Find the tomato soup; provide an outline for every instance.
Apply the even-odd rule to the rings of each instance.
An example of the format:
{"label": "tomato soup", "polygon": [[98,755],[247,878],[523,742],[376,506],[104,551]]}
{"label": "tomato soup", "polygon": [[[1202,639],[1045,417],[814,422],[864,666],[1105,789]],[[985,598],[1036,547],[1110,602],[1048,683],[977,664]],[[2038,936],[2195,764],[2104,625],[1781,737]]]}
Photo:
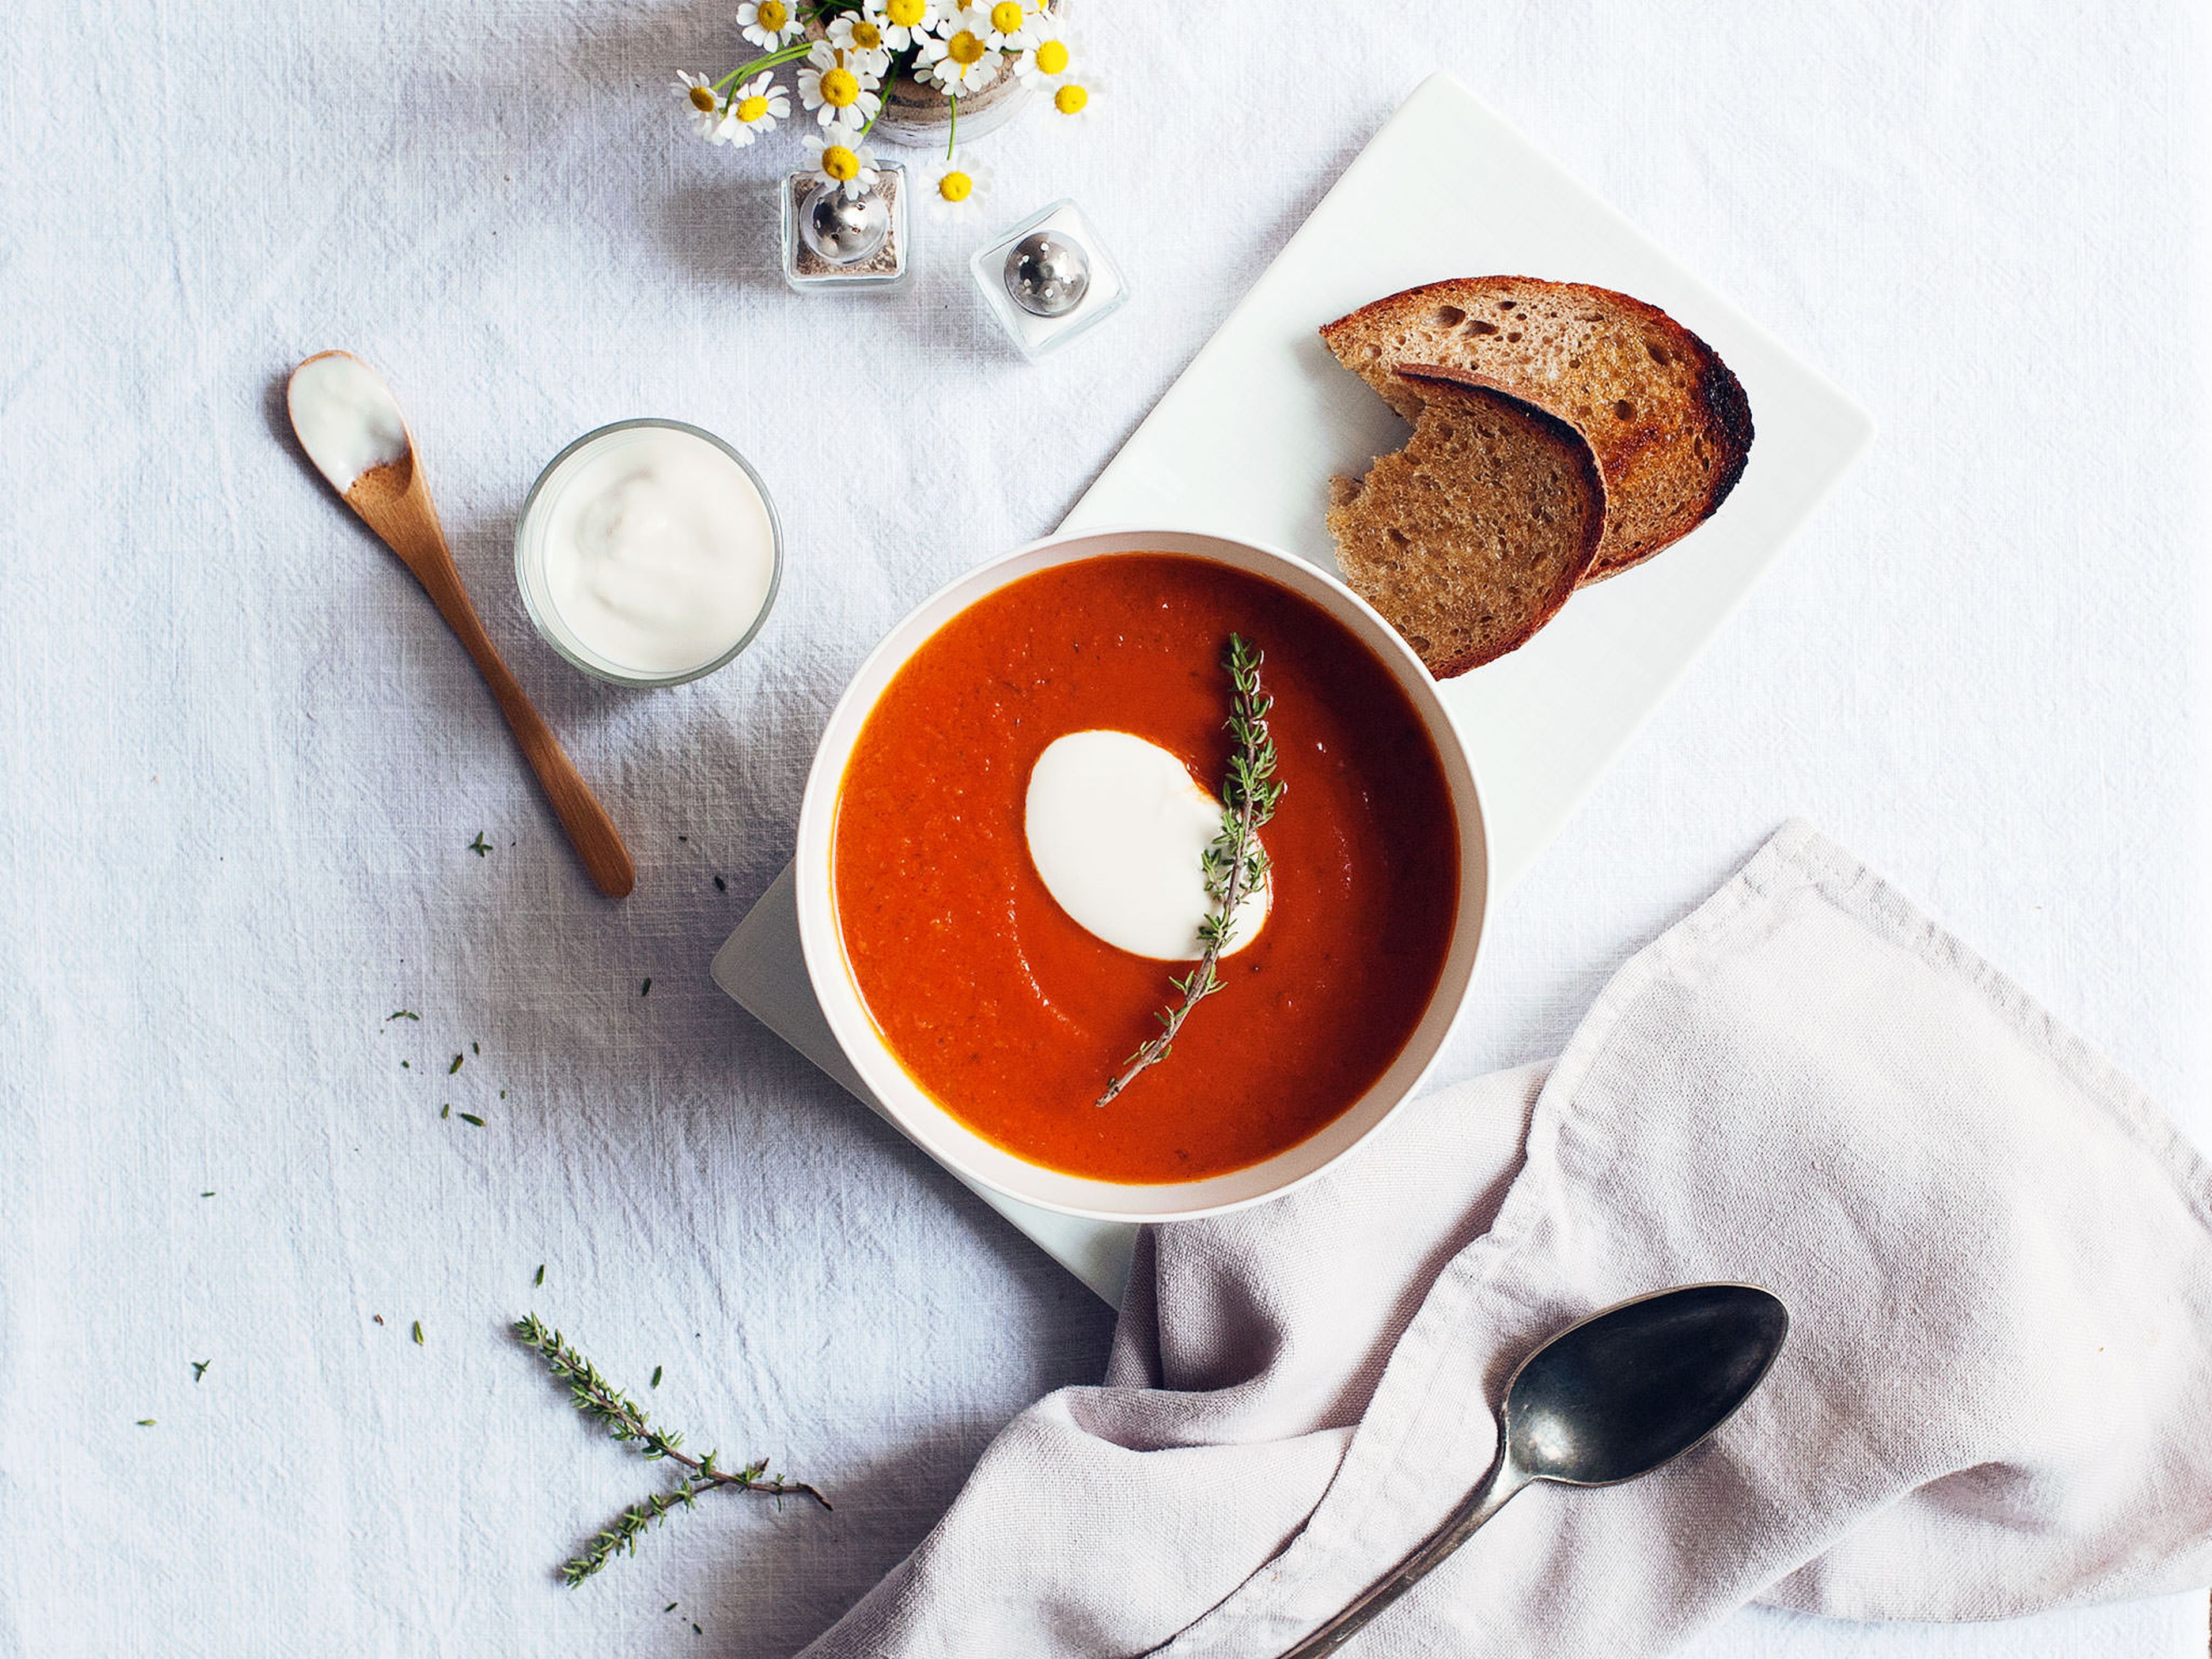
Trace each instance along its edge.
{"label": "tomato soup", "polygon": [[[1341,623],[1287,587],[1208,559],[1140,553],[1098,556],[1017,579],[951,618],[901,667],[868,716],[848,763],[836,803],[832,861],[837,923],[854,982],[886,1044],[916,1084],[960,1121],[1020,1158],[1073,1175],[1129,1183],[1174,1182],[1218,1175],[1266,1160],[1321,1130],[1355,1103],[1387,1070],[1415,1030],[1440,980],[1455,925],[1460,877],[1456,817],[1441,762],[1419,714],[1385,665]],[[1048,744],[1078,731],[1127,732],[1172,753],[1218,799],[1230,750],[1224,645],[1233,632],[1261,648],[1283,799],[1261,835],[1272,864],[1265,926],[1219,964],[1223,988],[1194,1008],[1168,1055],[1103,1108],[1094,1103],[1176,998],[1168,979],[1188,966],[1133,955],[1087,932],[1052,896],[1033,864],[1024,823],[1030,774]]]}

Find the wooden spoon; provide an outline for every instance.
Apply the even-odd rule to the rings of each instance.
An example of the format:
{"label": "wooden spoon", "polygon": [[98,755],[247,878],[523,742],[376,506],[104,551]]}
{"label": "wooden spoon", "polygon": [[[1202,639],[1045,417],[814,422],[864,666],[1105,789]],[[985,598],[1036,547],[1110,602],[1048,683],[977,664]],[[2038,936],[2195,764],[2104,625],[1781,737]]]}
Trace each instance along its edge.
{"label": "wooden spoon", "polygon": [[617,830],[501,657],[480,622],[451,555],[416,459],[414,441],[387,386],[349,352],[331,351],[308,358],[295,369],[288,385],[288,405],[295,429],[310,459],[348,505],[412,572],[478,667],[580,858],[599,889],[611,898],[627,896],[635,884],[633,864]]}

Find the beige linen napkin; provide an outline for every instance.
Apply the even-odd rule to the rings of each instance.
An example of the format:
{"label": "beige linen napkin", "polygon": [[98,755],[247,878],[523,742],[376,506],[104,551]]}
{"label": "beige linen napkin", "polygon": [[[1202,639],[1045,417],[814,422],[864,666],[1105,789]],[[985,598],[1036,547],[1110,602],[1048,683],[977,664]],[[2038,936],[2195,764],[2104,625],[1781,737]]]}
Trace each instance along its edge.
{"label": "beige linen napkin", "polygon": [[1610,1302],[1678,1282],[1747,1279],[1778,1291],[1794,1312],[1791,1341],[1762,1389],[1712,1443],[1641,1484],[1597,1492],[1534,1486],[1349,1650],[1358,1654],[1656,1655],[1751,1599],[1858,1619],[1981,1620],[2212,1580],[2212,1176],[2148,1099],[2009,982],[1808,826],[1790,824],[1707,904],[1633,959],[1606,988],[1555,1065],[1497,1075],[1423,1100],[1330,1176],[1273,1205],[1150,1232],[1139,1249],[1105,1387],[1063,1389],[1016,1419],[988,1450],[955,1505],[913,1555],[809,1651],[815,1656],[1211,1656],[1261,1659],[1325,1620],[1431,1530],[1484,1474],[1496,1449],[1492,1407],[1517,1359],[1550,1331]]}

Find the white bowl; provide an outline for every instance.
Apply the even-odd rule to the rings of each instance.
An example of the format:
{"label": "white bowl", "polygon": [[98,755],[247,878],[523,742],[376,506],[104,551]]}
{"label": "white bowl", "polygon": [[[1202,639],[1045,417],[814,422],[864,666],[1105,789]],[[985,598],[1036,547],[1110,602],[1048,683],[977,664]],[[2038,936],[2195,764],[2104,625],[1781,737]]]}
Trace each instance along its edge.
{"label": "white bowl", "polygon": [[[795,872],[799,930],[811,984],[841,1048],[896,1123],[941,1163],[973,1180],[1031,1205],[1075,1216],[1119,1221],[1164,1221],[1218,1212],[1283,1194],[1317,1175],[1376,1131],[1418,1089],[1441,1049],[1465,998],[1485,928],[1488,882],[1486,830],[1477,783],[1462,739],[1431,678],[1401,638],[1350,588],[1294,556],[1256,544],[1195,532],[1137,529],[1090,532],[1040,541],[984,565],[939,590],[894,628],[862,665],[831,715],[811,771],[799,817]],[[851,975],[836,916],[832,858],[836,801],[855,741],[884,690],[916,650],[947,621],[991,592],[1039,570],[1102,555],[1151,551],[1209,559],[1261,576],[1304,596],[1349,628],[1389,669],[1423,720],[1440,757],[1458,820],[1461,881],[1457,916],[1439,982],[1414,1032],[1389,1068],[1351,1109],[1305,1140],[1255,1165],[1197,1180],[1170,1183],[1122,1183],[1064,1173],[1024,1160],[961,1123],[915,1083],[880,1036]]]}

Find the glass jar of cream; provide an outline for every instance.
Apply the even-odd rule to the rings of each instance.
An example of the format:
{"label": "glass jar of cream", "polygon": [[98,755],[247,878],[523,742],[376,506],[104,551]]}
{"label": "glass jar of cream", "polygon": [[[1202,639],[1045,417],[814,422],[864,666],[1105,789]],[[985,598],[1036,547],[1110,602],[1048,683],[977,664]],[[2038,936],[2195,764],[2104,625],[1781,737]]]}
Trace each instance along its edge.
{"label": "glass jar of cream", "polygon": [[526,501],[516,532],[516,573],[526,609],[540,635],[574,666],[603,680],[631,686],[671,685],[697,678],[728,663],[754,638],[768,616],[780,580],[782,556],[781,528],[766,489],[753,468],[720,438],[681,422],[640,418],[588,432],[560,453],[538,477]]}

